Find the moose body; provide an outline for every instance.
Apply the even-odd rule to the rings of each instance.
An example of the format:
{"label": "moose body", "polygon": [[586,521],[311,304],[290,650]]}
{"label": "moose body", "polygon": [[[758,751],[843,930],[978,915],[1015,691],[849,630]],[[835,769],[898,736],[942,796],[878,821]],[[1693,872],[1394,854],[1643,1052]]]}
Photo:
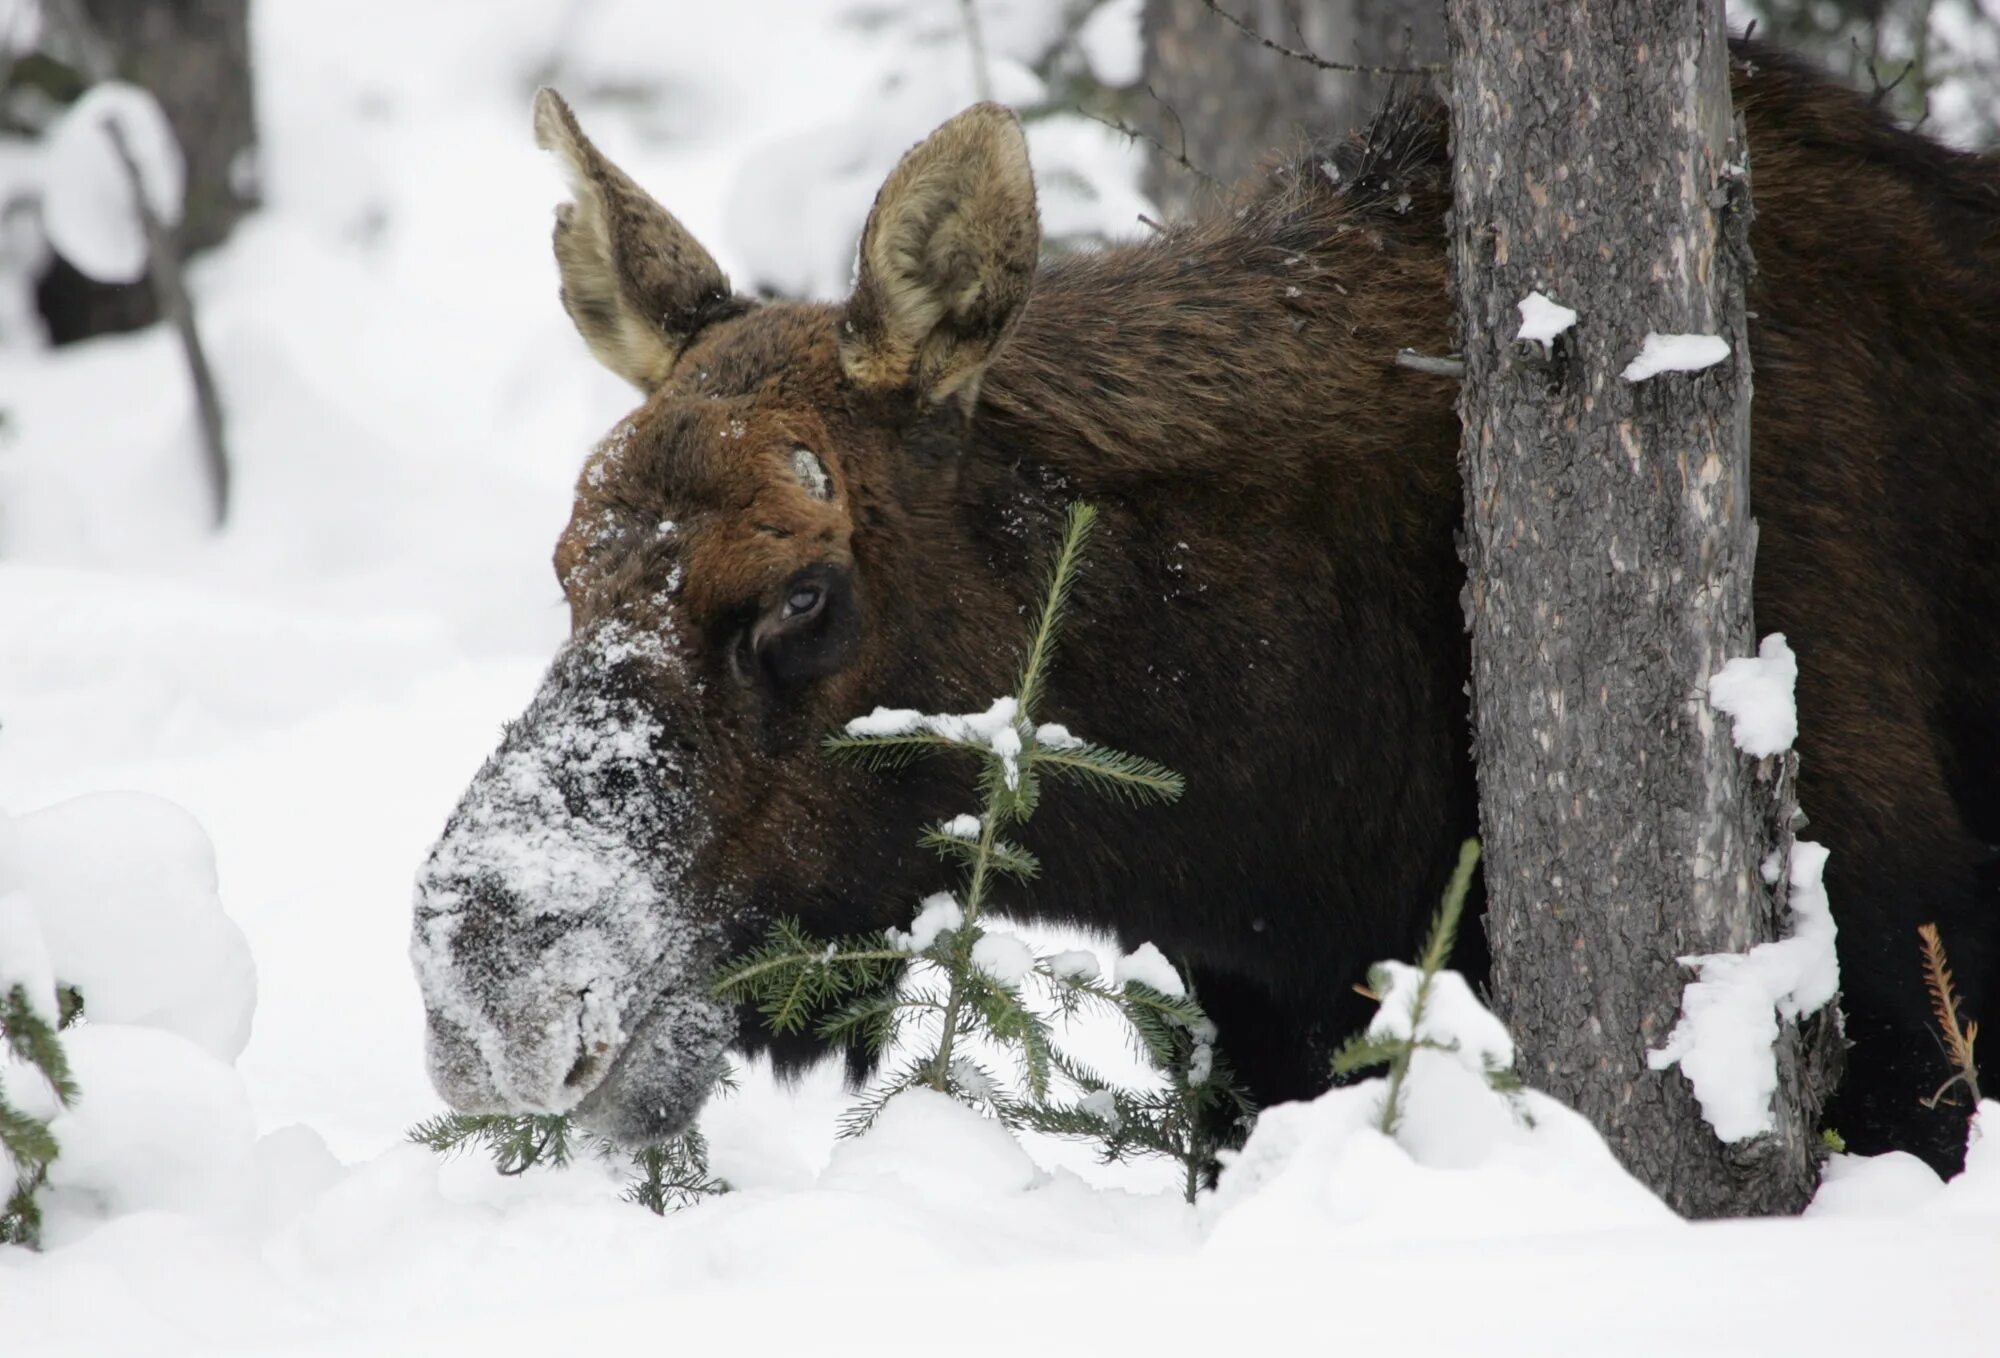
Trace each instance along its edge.
{"label": "moose body", "polygon": [[[940,880],[919,828],[968,808],[947,771],[861,772],[823,758],[819,738],[877,705],[981,711],[1012,682],[1027,611],[1067,504],[1088,499],[1102,517],[1041,716],[1183,772],[1184,800],[1142,812],[1050,795],[1032,830],[1044,874],[1014,911],[1089,924],[1183,957],[1249,1091],[1262,1104],[1319,1093],[1333,1047],[1367,1019],[1352,986],[1378,958],[1409,955],[1478,808],[1469,748],[1454,384],[1396,365],[1397,351],[1454,349],[1445,254],[1450,169],[1443,112],[1414,100],[1386,114],[1367,137],[1279,168],[1232,209],[1132,245],[1040,263],[1032,181],[1018,125],[993,105],[969,109],[911,152],[883,187],[863,235],[855,295],[839,306],[742,300],[684,228],[591,147],[560,100],[543,93],[536,129],[573,181],[555,233],[565,304],[594,353],[646,395],[587,461],[555,560],[574,626],[539,695],[466,794],[419,880],[414,953],[429,1012],[433,1080],[462,1110],[574,1110],[591,1126],[634,1141],[678,1131],[697,1113],[727,1048],[774,1041],[708,995],[707,972],[787,913],[823,936],[901,925]],[[2000,905],[2000,278],[2000,168],[1896,129],[1862,100],[1761,49],[1739,48],[1734,92],[1749,129],[1755,196],[1753,508],[1761,527],[1755,596],[1760,630],[1787,632],[1799,657],[1801,800],[1827,845],[1853,1051],[1833,1121],[1858,1151],[1900,1146],[1950,1166],[1963,1146],[1964,1111],[1919,1104],[1943,1079],[1918,966],[1915,925],[1939,923],[1972,1014],[1987,1002]],[[809,1043],[782,1043],[780,1062],[812,1059]],[[1476,929],[1460,964],[1481,970]]]}

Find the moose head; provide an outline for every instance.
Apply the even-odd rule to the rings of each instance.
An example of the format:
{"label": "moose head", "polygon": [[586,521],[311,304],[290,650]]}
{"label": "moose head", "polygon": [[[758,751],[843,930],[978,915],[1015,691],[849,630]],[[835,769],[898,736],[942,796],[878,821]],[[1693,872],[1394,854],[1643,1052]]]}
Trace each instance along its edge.
{"label": "moose head", "polygon": [[967,431],[982,377],[1020,318],[1035,273],[1040,233],[1026,143],[1014,115],[991,103],[968,108],[907,154],[884,183],[866,223],[854,291],[843,305],[765,303],[742,297],[686,229],[593,146],[560,96],[543,89],[533,107],[536,138],[565,168],[573,200],[558,208],[554,239],[564,306],[594,356],[637,388],[642,401],[588,456],[554,560],[572,630],[533,701],[466,792],[417,882],[413,955],[428,1014],[428,1057],[435,1086],[460,1111],[573,1111],[585,1126],[629,1142],[675,1133],[695,1116],[737,1034],[736,1014],[709,997],[707,973],[782,912],[853,928],[896,923],[914,828],[941,791],[917,778],[887,788],[830,765],[817,748],[821,735],[878,702],[945,701],[998,691],[1010,659],[994,631],[945,620],[1016,615],[1016,584],[993,576],[981,548],[954,531]]}

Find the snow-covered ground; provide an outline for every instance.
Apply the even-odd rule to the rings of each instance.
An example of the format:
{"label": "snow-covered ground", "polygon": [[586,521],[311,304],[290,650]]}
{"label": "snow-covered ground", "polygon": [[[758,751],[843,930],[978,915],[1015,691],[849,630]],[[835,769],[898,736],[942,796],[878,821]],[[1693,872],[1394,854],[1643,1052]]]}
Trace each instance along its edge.
{"label": "snow-covered ground", "polygon": [[[262,1],[254,6],[266,209],[190,275],[228,409],[239,496],[231,530],[206,540],[191,401],[165,333],[0,358],[0,924],[33,911],[55,969],[85,986],[91,1019],[70,1038],[83,1099],[67,1119],[43,1254],[0,1247],[0,1351],[28,1354],[526,1354],[607,1344],[1003,1349],[1246,1343],[1279,1351],[1389,1344],[1410,1352],[1864,1354],[1978,1337],[2000,1269],[2000,1130],[1949,1187],[1912,1160],[1839,1161],[1805,1220],[1685,1226],[1625,1177],[1579,1120],[1537,1099],[1534,1126],[1445,1066],[1417,1074],[1401,1142],[1373,1131],[1368,1086],[1268,1113],[1248,1153],[1198,1209],[1180,1202],[1171,1165],[1098,1170],[1076,1146],[1015,1143],[961,1109],[910,1096],[864,1140],[834,1145],[845,1097],[829,1071],[786,1091],[756,1069],[703,1119],[717,1170],[739,1190],[662,1221],[618,1200],[618,1179],[595,1165],[502,1180],[477,1156],[444,1162],[400,1138],[439,1106],[422,1073],[422,1012],[407,958],[411,876],[465,783],[532,689],[567,622],[548,559],[580,457],[630,400],[588,357],[557,305],[546,235],[559,178],[533,149],[526,108],[537,82],[562,87],[599,143],[682,217],[740,283],[838,296],[867,200],[899,152],[976,94],[957,4],[772,0],[666,6],[651,0]],[[1132,151],[1096,123],[1055,117],[1030,129],[1051,234],[1123,233],[1141,209]],[[1058,0],[980,0],[993,90],[1009,101],[1040,98],[1029,62],[1061,36]],[[1138,5],[1111,0],[1091,18],[1077,48],[1108,79],[1130,76]]]}

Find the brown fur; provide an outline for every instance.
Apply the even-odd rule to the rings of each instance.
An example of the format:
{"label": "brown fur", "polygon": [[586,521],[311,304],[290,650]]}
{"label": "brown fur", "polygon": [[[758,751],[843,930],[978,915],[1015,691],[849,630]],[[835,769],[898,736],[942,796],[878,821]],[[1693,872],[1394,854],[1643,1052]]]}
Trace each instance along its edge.
{"label": "brown fur", "polygon": [[565,308],[599,361],[646,393],[662,385],[690,336],[721,315],[739,311],[726,276],[688,231],[602,155],[582,132],[567,104],[553,90],[541,89],[533,102],[536,144],[559,155],[571,184],[574,201],[560,208],[554,238]]}
{"label": "brown fur", "polygon": [[[1095,924],[1187,958],[1238,1065],[1262,1100],[1308,1096],[1325,1083],[1327,1053],[1367,1012],[1348,988],[1376,958],[1408,955],[1477,808],[1467,745],[1453,386],[1395,365],[1399,348],[1448,352],[1446,127],[1434,107],[1394,107],[1364,141],[1283,165],[1233,209],[1139,244],[1061,260],[1025,283],[1033,207],[1013,122],[991,108],[960,115],[893,174],[872,214],[859,292],[847,306],[748,305],[648,346],[604,336],[601,314],[650,291],[697,315],[715,283],[686,244],[687,279],[644,282],[619,231],[685,233],[597,157],[563,113],[559,138],[604,202],[568,219],[599,245],[585,280],[565,257],[565,293],[592,348],[651,393],[587,465],[556,561],[579,628],[618,615],[676,638],[689,670],[651,695],[679,747],[696,755],[713,836],[691,875],[731,903],[737,945],[784,911],[827,933],[900,924],[941,873],[913,844],[922,821],[966,808],[949,770],[866,776],[825,761],[817,738],[873,705],[979,709],[1011,684],[1023,620],[1063,506],[1087,498],[1103,515],[1043,717],[1177,766],[1189,780],[1181,805],[1142,814],[1053,795],[1032,828],[1046,876],[1016,908]],[[1935,918],[1951,942],[1969,1012],[1991,1002],[2000,767],[2000,169],[1894,129],[1862,100],[1765,51],[1742,47],[1735,91],[1749,126],[1755,203],[1754,461],[1759,629],[1787,631],[1800,658],[1802,798],[1831,860],[1855,1050],[1835,1124],[1863,1151],[1897,1143],[1954,1164],[1964,1120],[1916,1103],[1939,1082],[1911,929]],[[808,578],[839,593],[801,655],[766,654],[781,603]],[[796,446],[824,461],[834,494],[816,500],[791,470]]]}
{"label": "brown fur", "polygon": [[979,104],[949,121],[898,164],[878,194],[861,239],[859,276],[845,315],[841,355],[847,375],[864,390],[896,390],[912,385],[932,402],[960,392],[970,397],[978,376],[1015,320],[1033,282],[1041,235],[1025,138],[1013,114],[997,104]]}

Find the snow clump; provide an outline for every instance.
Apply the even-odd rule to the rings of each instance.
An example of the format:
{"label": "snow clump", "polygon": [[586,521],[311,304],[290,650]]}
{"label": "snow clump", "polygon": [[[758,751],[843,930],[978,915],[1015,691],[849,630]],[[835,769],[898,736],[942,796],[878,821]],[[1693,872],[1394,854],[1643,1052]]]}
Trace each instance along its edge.
{"label": "snow clump", "polygon": [[1186,986],[1179,972],[1151,942],[1146,942],[1121,958],[1115,967],[1115,978],[1118,985],[1136,982],[1145,985],[1165,996],[1180,998],[1187,994]]}
{"label": "snow clump", "polygon": [[892,928],[886,931],[893,945],[909,953],[921,953],[929,949],[941,935],[961,928],[964,920],[962,907],[952,893],[940,892],[924,898],[910,929],[906,931]]}
{"label": "snow clump", "polygon": [[1533,291],[1516,304],[1522,318],[1522,323],[1516,337],[1517,342],[1540,342],[1545,353],[1549,352],[1556,338],[1574,326],[1578,318],[1577,312],[1556,303],[1539,291]]}
{"label": "snow clump", "polygon": [[1638,383],[1665,372],[1690,372],[1703,370],[1725,360],[1731,352],[1728,343],[1720,337],[1700,334],[1668,334],[1648,333],[1639,353],[1620,374],[1625,382]]}
{"label": "snow clump", "polygon": [[1783,633],[1773,633],[1763,639],[1757,657],[1733,657],[1709,680],[1709,695],[1712,706],[1732,717],[1735,745],[1744,752],[1758,758],[1779,754],[1794,744],[1798,727],[1794,690],[1798,672],[1797,661]]}
{"label": "snow clump", "polygon": [[93,86],[63,113],[46,135],[41,168],[43,222],[53,248],[86,276],[103,283],[135,283],[146,273],[149,259],[148,241],[134,201],[131,180],[109,132],[114,122],[137,168],[153,215],[169,228],[180,221],[186,172],[178,143],[159,105],[148,91],[124,82],[110,81]]}
{"label": "snow clump", "polygon": [[1787,938],[1757,945],[1747,953],[1682,957],[1680,962],[1695,969],[1698,977],[1683,990],[1681,1016],[1664,1045],[1648,1053],[1648,1065],[1657,1072],[1678,1064],[1692,1086],[1705,1118],[1721,1141],[1734,1143],[1771,1130],[1777,1077],[1773,1048],[1780,1018],[1795,1021],[1820,1010],[1839,989],[1836,930],[1822,879],[1829,850],[1807,840],[1793,845],[1790,867],[1791,931]]}

